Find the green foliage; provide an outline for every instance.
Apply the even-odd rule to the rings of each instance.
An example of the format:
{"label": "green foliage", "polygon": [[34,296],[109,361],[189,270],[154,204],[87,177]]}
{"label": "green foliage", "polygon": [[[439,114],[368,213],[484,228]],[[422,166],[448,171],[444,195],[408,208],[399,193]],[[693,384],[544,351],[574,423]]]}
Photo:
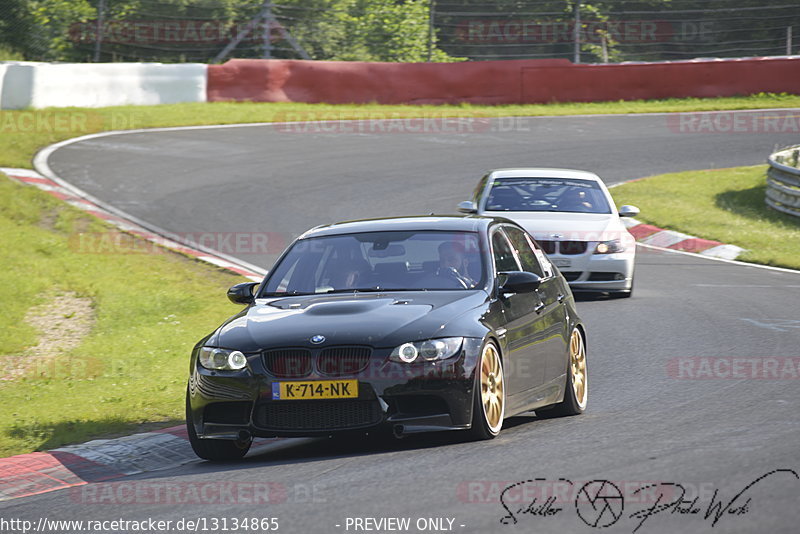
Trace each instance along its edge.
{"label": "green foliage", "polygon": [[[264,32],[260,15],[263,9],[262,0],[104,0],[101,52],[102,61],[208,61],[215,57],[235,34],[252,21],[258,22],[246,39],[241,42],[229,57],[262,57],[264,48],[260,38]],[[314,59],[407,62],[428,60],[430,43],[430,59],[434,61],[456,61],[437,48],[429,33],[429,0],[286,0],[271,8],[277,20]],[[100,0],[3,0],[8,3],[0,7],[0,43],[19,51],[27,60],[92,61],[94,54]],[[152,42],[148,30],[137,36],[134,30],[136,20],[148,23],[178,22],[210,23],[215,28],[227,28],[230,32],[218,40],[173,42],[166,41]],[[278,58],[298,58],[297,53],[279,30],[273,29],[271,33],[272,56]]]}

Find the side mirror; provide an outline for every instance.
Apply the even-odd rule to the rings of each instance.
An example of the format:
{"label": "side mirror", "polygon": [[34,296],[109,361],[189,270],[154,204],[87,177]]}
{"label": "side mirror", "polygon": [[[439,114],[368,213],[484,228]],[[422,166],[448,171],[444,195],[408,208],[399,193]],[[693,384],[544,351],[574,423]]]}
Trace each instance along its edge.
{"label": "side mirror", "polygon": [[463,201],[458,204],[458,211],[464,213],[477,213],[477,208],[476,204],[472,201]]}
{"label": "side mirror", "polygon": [[499,275],[505,276],[505,280],[501,282],[499,289],[501,293],[525,293],[532,292],[539,288],[542,279],[534,273],[521,271],[500,272]]}
{"label": "side mirror", "polygon": [[230,301],[236,304],[252,304],[255,300],[253,292],[254,288],[259,284],[256,282],[247,282],[243,283],[237,284],[228,289],[227,296]]}
{"label": "side mirror", "polygon": [[633,217],[639,214],[640,210],[636,206],[630,205],[622,205],[619,210],[619,217]]}

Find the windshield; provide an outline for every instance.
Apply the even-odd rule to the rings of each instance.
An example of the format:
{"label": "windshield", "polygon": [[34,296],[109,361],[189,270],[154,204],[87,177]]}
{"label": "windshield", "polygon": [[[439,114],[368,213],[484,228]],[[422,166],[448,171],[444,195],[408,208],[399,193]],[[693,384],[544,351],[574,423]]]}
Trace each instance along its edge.
{"label": "windshield", "polygon": [[465,290],[482,287],[484,275],[483,258],[477,233],[461,232],[416,231],[411,232],[389,231],[339,235],[298,240],[270,273],[261,297],[342,292],[397,290]]}
{"label": "windshield", "polygon": [[596,213],[611,214],[611,209],[599,184],[592,180],[549,178],[509,178],[495,181],[489,193],[485,209],[487,211],[542,211]]}

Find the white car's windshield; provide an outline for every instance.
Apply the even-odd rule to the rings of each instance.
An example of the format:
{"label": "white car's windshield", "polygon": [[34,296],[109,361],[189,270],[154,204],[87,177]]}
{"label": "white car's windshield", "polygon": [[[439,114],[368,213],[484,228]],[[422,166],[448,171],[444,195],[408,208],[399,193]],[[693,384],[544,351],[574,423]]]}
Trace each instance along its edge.
{"label": "white car's windshield", "polygon": [[409,232],[391,231],[316,237],[297,241],[271,272],[261,296],[275,296],[363,291],[406,290],[464,290],[482,287],[484,278],[483,257],[480,251],[480,241],[477,233],[424,231]]}
{"label": "white car's windshield", "polygon": [[552,178],[506,178],[493,181],[485,206],[485,211],[541,211],[595,213],[607,214],[612,212],[599,183],[591,180]]}

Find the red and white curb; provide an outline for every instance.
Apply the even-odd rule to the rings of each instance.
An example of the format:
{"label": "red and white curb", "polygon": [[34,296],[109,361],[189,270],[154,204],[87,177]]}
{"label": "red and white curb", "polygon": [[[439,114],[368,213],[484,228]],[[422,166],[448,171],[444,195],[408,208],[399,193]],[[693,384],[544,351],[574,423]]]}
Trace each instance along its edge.
{"label": "red and white curb", "polygon": [[175,236],[170,236],[167,232],[159,233],[153,232],[129,218],[118,215],[98,203],[77,194],[73,191],[33,170],[0,167],[0,171],[14,180],[28,185],[32,185],[62,200],[115,226],[125,232],[157,245],[237,273],[254,281],[261,282],[266,271],[255,266],[196,247],[182,242]]}
{"label": "red and white curb", "polygon": [[651,225],[645,224],[635,219],[629,218],[622,218],[623,223],[638,242],[646,245],[699,254],[704,256],[728,260],[734,260],[746,250],[737,246],[700,238],[674,231],[664,229]]}
{"label": "red and white curb", "polygon": [[[64,447],[45,452],[30,453],[0,459],[0,501],[36,495],[92,483],[105,482],[131,475],[175,468],[188,463],[200,461],[191,449],[185,427],[179,426],[112,439],[94,440],[83,444]],[[255,439],[251,451],[258,454],[307,440],[300,438]]]}

